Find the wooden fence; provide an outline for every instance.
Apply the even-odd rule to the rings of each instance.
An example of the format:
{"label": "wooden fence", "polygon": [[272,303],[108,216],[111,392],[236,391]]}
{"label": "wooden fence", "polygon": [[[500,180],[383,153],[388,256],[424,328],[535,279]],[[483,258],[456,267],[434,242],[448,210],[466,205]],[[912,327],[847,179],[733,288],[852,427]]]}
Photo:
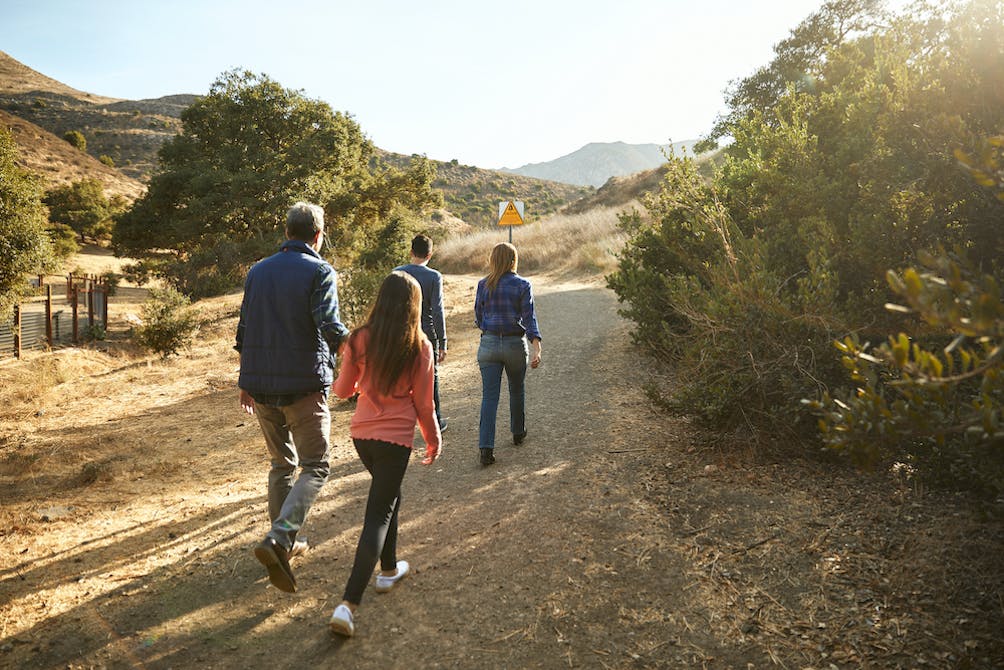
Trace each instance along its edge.
{"label": "wooden fence", "polygon": [[12,315],[0,322],[0,358],[11,357],[20,358],[23,350],[52,348],[58,344],[77,343],[94,335],[97,329],[107,330],[109,286],[95,277],[71,275],[59,276],[59,281],[47,284],[45,276],[39,275],[30,281],[42,295],[25,299],[14,306]]}

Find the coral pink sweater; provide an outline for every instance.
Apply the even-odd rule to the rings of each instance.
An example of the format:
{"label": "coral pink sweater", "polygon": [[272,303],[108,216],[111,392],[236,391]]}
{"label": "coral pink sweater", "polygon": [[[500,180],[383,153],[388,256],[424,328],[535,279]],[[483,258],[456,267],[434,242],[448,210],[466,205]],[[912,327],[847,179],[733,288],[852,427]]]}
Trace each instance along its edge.
{"label": "coral pink sweater", "polygon": [[369,331],[364,329],[354,333],[341,351],[341,366],[339,374],[332,387],[333,391],[338,397],[347,398],[359,392],[356,410],[350,423],[350,433],[353,438],[380,440],[413,448],[416,420],[427,446],[427,453],[435,453],[440,448],[441,436],[434,409],[433,384],[434,380],[433,355],[431,344],[424,338],[422,348],[412,367],[402,375],[391,396],[379,394],[372,387],[366,374],[365,355],[369,340]]}

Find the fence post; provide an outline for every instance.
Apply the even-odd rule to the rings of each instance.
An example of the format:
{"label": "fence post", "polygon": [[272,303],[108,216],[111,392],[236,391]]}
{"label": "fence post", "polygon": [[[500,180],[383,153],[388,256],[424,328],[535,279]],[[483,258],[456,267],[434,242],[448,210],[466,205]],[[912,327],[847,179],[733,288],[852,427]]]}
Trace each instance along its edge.
{"label": "fence post", "polygon": [[14,304],[14,315],[12,332],[14,340],[14,352],[15,358],[20,359],[22,351],[21,346],[21,337],[20,333],[21,317],[20,304]]}
{"label": "fence post", "polygon": [[54,344],[53,338],[52,317],[52,294],[51,285],[46,285],[45,290],[46,297],[45,306],[46,328],[46,337],[50,350]]}
{"label": "fence post", "polygon": [[94,321],[94,296],[95,286],[91,282],[86,292],[87,294],[88,322],[89,329],[93,329]]}
{"label": "fence post", "polygon": [[74,344],[78,344],[79,340],[78,325],[78,291],[76,286],[72,286],[72,340]]}
{"label": "fence post", "polygon": [[103,283],[102,288],[103,299],[102,310],[102,326],[107,333],[108,330],[109,291],[109,286]]}
{"label": "fence post", "polygon": [[73,285],[72,274],[68,274],[67,277],[66,296],[66,300],[69,304],[71,293],[72,287]]}

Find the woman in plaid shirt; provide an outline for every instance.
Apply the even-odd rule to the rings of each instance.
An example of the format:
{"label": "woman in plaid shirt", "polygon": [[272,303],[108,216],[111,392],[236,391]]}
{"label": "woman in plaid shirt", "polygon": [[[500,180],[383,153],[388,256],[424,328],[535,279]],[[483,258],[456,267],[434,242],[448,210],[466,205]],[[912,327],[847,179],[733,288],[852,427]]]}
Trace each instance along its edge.
{"label": "woman in plaid shirt", "polygon": [[489,274],[479,281],[475,299],[475,323],[482,332],[477,358],[482,378],[482,400],[479,429],[480,463],[485,466],[495,463],[494,450],[497,410],[500,396],[501,378],[504,369],[508,381],[510,409],[510,427],[515,445],[521,444],[527,434],[525,422],[525,377],[528,363],[531,368],[537,368],[541,360],[541,337],[537,322],[531,285],[529,281],[517,274],[518,256],[516,248],[510,243],[500,243],[493,248],[489,260]]}

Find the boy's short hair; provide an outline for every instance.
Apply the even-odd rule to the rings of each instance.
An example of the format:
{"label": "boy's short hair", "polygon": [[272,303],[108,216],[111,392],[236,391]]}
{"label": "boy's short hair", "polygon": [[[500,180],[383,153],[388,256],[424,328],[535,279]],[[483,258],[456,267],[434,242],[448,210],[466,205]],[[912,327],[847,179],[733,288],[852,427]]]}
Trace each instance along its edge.
{"label": "boy's short hair", "polygon": [[430,237],[423,234],[421,234],[414,237],[411,244],[411,253],[417,258],[425,258],[430,256],[433,248],[433,243]]}

